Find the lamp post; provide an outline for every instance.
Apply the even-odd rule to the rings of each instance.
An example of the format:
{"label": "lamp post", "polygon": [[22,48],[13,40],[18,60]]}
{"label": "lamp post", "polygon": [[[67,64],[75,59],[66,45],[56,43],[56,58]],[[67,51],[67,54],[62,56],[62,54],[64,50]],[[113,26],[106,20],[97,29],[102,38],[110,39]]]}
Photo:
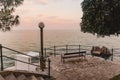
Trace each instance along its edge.
{"label": "lamp post", "polygon": [[40,30],[40,35],[41,43],[40,47],[41,45],[41,56],[39,53],[40,57],[40,67],[43,72],[45,68],[45,60],[43,54],[43,29],[45,26],[43,22],[40,22],[38,26],[39,26]]}

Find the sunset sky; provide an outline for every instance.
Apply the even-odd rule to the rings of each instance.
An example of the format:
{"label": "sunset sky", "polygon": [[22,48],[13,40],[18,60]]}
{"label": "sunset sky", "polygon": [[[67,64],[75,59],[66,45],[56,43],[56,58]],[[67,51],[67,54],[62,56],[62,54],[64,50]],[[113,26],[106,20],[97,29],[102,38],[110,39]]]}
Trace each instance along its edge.
{"label": "sunset sky", "polygon": [[17,28],[16,26],[15,29],[38,29],[38,23],[42,21],[45,23],[45,29],[66,29],[64,30],[69,29],[80,29],[79,24],[81,20],[82,14],[81,5],[80,5],[83,0],[24,0],[23,5],[20,6],[16,8],[16,12],[14,12],[20,16],[20,24]]}

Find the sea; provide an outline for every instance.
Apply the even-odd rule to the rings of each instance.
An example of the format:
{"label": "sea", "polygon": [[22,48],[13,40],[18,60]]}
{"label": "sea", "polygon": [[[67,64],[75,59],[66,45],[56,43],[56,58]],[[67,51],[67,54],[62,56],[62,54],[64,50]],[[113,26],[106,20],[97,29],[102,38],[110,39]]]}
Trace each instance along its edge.
{"label": "sea", "polygon": [[[44,37],[43,35],[44,41],[44,48],[46,48],[52,46],[69,45],[79,45],[96,46],[101,46],[99,47],[105,46],[109,48],[109,49],[116,48],[114,49],[119,49],[120,47],[120,37],[118,36],[114,36],[114,35],[102,37],[98,37],[95,35],[88,33],[84,33],[79,30],[44,30]],[[13,31],[5,32],[0,32],[0,43],[1,45],[18,51],[23,52],[28,52],[32,51],[36,52],[40,52],[40,30],[11,30]],[[4,63],[5,63],[4,65],[5,67],[14,65],[13,62],[15,61],[5,58],[4,59]],[[13,52],[9,50],[5,49],[3,49],[3,55],[12,56],[14,56]]]}

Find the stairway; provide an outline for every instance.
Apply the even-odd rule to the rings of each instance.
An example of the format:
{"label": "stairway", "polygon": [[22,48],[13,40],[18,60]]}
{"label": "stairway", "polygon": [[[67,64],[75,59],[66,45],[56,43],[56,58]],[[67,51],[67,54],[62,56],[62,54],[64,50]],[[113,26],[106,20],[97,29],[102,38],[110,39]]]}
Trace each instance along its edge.
{"label": "stairway", "polygon": [[0,80],[52,80],[54,79],[50,79],[49,76],[37,73],[25,71],[3,71],[1,72],[0,73]]}

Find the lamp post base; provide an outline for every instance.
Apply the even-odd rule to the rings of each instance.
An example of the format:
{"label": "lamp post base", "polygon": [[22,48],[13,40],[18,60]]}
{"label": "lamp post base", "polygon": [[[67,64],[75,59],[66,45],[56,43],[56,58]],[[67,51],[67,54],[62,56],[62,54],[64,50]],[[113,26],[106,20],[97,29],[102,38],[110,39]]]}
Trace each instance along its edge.
{"label": "lamp post base", "polygon": [[46,67],[46,60],[42,55],[40,58],[40,68],[43,72]]}

